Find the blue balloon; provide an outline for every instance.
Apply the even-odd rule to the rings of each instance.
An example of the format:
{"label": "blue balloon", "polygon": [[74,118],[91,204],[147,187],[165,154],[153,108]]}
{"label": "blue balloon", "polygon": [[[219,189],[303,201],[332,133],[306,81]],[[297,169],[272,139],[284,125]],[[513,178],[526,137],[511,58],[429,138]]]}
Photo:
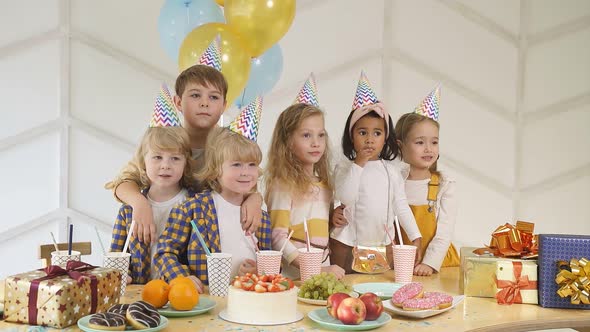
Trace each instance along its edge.
{"label": "blue balloon", "polygon": [[198,26],[208,23],[216,22],[223,23],[225,22],[221,8],[216,4],[214,0],[166,0],[161,9],[158,21],[158,29],[160,36],[161,45],[169,56],[176,62],[178,60],[179,48],[188,33]]}
{"label": "blue balloon", "polygon": [[283,63],[282,51],[278,43],[277,43],[259,57],[251,59],[251,66],[249,78],[245,88],[235,102],[235,105],[240,108],[248,104],[255,99],[255,97],[259,95],[261,96],[271,91],[272,89],[278,81],[282,73]]}

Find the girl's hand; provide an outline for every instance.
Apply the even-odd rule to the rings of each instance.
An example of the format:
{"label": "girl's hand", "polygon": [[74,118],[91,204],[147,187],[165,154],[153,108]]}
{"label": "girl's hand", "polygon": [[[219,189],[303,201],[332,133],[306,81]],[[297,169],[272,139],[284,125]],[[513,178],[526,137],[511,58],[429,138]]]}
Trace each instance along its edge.
{"label": "girl's hand", "polygon": [[156,226],[153,220],[153,214],[151,206],[145,197],[142,200],[138,200],[135,204],[130,204],[133,210],[132,215],[133,220],[135,220],[135,227],[132,233],[137,236],[138,240],[145,243],[156,243],[157,239],[156,234]]}
{"label": "girl's hand", "polygon": [[343,278],[345,274],[345,270],[340,267],[341,266],[336,265],[332,265],[330,266],[325,266],[321,268],[321,270],[322,272],[331,273],[335,275],[335,276],[338,280]]}
{"label": "girl's hand", "polygon": [[417,247],[415,259],[415,267],[420,263],[422,262],[422,254],[420,248],[421,250],[421,243],[422,237],[418,238],[413,241],[412,240],[412,245],[416,246]]}
{"label": "girl's hand", "polygon": [[202,283],[200,279],[193,275],[192,275],[187,278],[191,279],[196,287],[197,291],[202,294],[204,292],[204,288]]}
{"label": "girl's hand", "polygon": [[261,226],[262,214],[262,197],[260,193],[251,193],[242,204],[241,209],[241,219],[242,229],[250,233],[254,233]]}
{"label": "girl's hand", "polygon": [[332,225],[332,227],[342,227],[348,225],[348,221],[346,219],[344,215],[344,211],[345,205],[341,204],[341,205],[334,209],[331,220],[330,221]]}
{"label": "girl's hand", "polygon": [[247,273],[256,274],[257,270],[255,261],[251,259],[245,259],[242,263],[239,268],[238,275],[242,276],[246,274]]}
{"label": "girl's hand", "polygon": [[433,274],[434,273],[434,269],[428,265],[427,264],[419,263],[414,269],[414,275],[421,276],[429,276]]}
{"label": "girl's hand", "polygon": [[361,167],[364,167],[369,159],[372,157],[373,151],[373,150],[366,148],[363,149],[359,151],[356,151],[356,157],[354,161],[355,163]]}

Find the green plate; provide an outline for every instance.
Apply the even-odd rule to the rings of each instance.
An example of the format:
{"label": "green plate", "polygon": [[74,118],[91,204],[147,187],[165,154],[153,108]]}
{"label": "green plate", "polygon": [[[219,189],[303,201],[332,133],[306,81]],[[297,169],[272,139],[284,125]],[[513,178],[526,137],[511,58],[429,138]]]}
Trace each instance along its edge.
{"label": "green plate", "polygon": [[[88,326],[89,320],[92,315],[88,315],[79,319],[77,323],[78,327],[82,330],[88,332],[103,332],[106,330],[102,330],[94,329]],[[157,327],[140,330],[138,331],[147,332],[153,332],[161,330],[165,328],[168,324],[168,320],[166,317],[160,316],[160,323]],[[125,330],[135,330],[134,328],[128,325]]]}
{"label": "green plate", "polygon": [[183,311],[179,311],[172,308],[168,305],[167,305],[157,310],[161,315],[169,317],[185,317],[198,315],[206,312],[212,309],[216,306],[216,302],[210,298],[204,297],[200,297],[198,305],[191,310]]}
{"label": "green plate", "polygon": [[391,317],[386,313],[382,313],[378,319],[373,321],[364,321],[358,325],[347,325],[329,315],[326,308],[321,308],[309,312],[308,317],[323,327],[328,329],[341,330],[368,330],[377,328],[386,324],[391,321]]}
{"label": "green plate", "polygon": [[369,292],[375,293],[379,297],[384,300],[392,297],[393,293],[403,286],[403,284],[397,283],[363,283],[359,284],[352,285],[354,291],[358,292],[359,294],[363,294]]}

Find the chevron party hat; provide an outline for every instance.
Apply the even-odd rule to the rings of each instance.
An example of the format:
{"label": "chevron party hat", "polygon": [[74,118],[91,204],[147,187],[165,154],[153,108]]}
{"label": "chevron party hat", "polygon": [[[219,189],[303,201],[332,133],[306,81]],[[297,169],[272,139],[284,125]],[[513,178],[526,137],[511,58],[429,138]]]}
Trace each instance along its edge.
{"label": "chevron party hat", "polygon": [[439,84],[433,91],[429,93],[423,101],[415,108],[414,113],[416,113],[430,118],[438,122],[439,114],[440,92],[441,87]]}
{"label": "chevron party hat", "polygon": [[180,127],[181,123],[175,107],[169,90],[166,84],[163,83],[157,96],[155,101],[153,114],[150,122],[149,127]]}
{"label": "chevron party hat", "polygon": [[220,37],[218,34],[216,37],[207,48],[198,60],[197,64],[205,65],[216,69],[221,72],[221,49],[220,45],[221,45]]}
{"label": "chevron party hat", "polygon": [[293,104],[302,103],[314,106],[320,108],[318,99],[317,88],[315,80],[315,76],[312,72],[299,92],[293,103]]}
{"label": "chevron party hat", "polygon": [[258,96],[245,107],[242,110],[236,119],[230,123],[229,128],[232,131],[242,135],[247,138],[255,142],[256,142],[258,134],[259,126],[262,110],[263,98]]}
{"label": "chevron party hat", "polygon": [[368,80],[364,71],[361,71],[361,75],[359,79],[355,96],[353,102],[352,106],[352,110],[355,110],[367,105],[377,104],[378,100],[377,97]]}

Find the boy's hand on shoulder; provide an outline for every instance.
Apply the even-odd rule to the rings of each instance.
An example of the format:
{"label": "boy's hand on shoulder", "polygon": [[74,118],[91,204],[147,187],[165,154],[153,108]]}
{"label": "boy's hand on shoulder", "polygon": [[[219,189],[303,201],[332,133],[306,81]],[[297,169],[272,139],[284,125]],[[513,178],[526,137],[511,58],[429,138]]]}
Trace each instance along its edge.
{"label": "boy's hand on shoulder", "polygon": [[427,264],[419,263],[414,269],[414,275],[421,276],[429,276],[433,274],[434,273],[434,269],[428,265]]}
{"label": "boy's hand on shoulder", "polygon": [[260,193],[256,192],[249,195],[243,203],[241,207],[241,219],[242,229],[247,232],[254,233],[261,226],[262,222],[262,197]]}
{"label": "boy's hand on shoulder", "polygon": [[344,215],[344,211],[345,205],[341,204],[341,205],[335,208],[333,212],[332,217],[330,221],[332,225],[332,227],[342,227],[348,225],[348,221],[346,219]]}
{"label": "boy's hand on shoulder", "polygon": [[138,202],[132,206],[133,210],[132,217],[135,222],[135,227],[133,231],[136,235],[140,242],[149,243],[156,243],[157,240],[156,235],[156,227],[153,220],[153,214],[151,206],[147,200],[143,200],[142,203]]}
{"label": "boy's hand on shoulder", "polygon": [[325,266],[321,268],[321,270],[322,272],[331,273],[335,275],[335,276],[338,280],[343,278],[345,274],[345,270],[340,267],[341,266],[335,265],[331,265],[329,266]]}
{"label": "boy's hand on shoulder", "polygon": [[242,263],[239,268],[238,274],[241,276],[246,274],[247,273],[256,274],[257,270],[256,263],[254,260],[250,259],[245,259]]}
{"label": "boy's hand on shoulder", "polygon": [[198,292],[202,294],[204,291],[204,287],[200,279],[193,275],[192,275],[188,277],[194,284],[195,285]]}

